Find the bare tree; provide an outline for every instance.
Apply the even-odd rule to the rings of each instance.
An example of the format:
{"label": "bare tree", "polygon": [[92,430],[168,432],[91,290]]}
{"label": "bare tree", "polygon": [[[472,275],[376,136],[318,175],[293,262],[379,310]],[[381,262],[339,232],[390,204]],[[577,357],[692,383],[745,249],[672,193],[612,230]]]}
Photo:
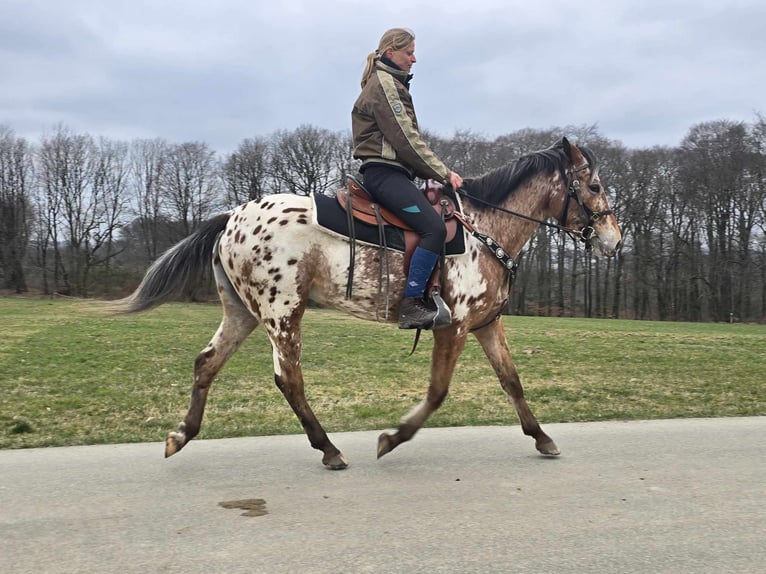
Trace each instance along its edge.
{"label": "bare tree", "polygon": [[[126,202],[125,191],[127,179],[127,146],[101,138],[97,144],[88,134],[74,134],[60,125],[52,135],[44,138],[38,154],[40,193],[38,203],[44,218],[44,225],[39,231],[40,246],[46,250],[52,248],[54,255],[54,289],[69,294],[84,296],[89,294],[91,273],[94,267],[105,264],[114,256],[114,237]],[[45,252],[43,262],[48,259]]]}
{"label": "bare tree", "polygon": [[0,125],[0,270],[2,274],[4,287],[19,293],[27,291],[27,286],[24,269],[24,261],[30,233],[30,220],[32,215],[30,182],[31,160],[29,147],[25,139],[17,137],[11,129]]}
{"label": "bare tree", "polygon": [[132,141],[130,151],[132,196],[134,201],[133,212],[137,219],[137,226],[140,231],[138,239],[142,246],[146,257],[146,262],[150,262],[156,259],[161,249],[161,228],[163,203],[162,186],[162,179],[167,162],[169,146],[165,140],[159,139],[148,140],[144,139]]}
{"label": "bare tree", "polygon": [[225,192],[226,205],[231,207],[261,198],[269,192],[270,166],[270,145],[268,140],[264,138],[244,139],[235,152],[229,155],[222,164],[221,171]]}
{"label": "bare tree", "polygon": [[215,170],[214,153],[206,144],[199,142],[189,142],[170,146],[167,156],[167,161],[161,175],[162,196],[166,203],[170,217],[180,224],[181,238],[187,236],[204,220],[210,216],[222,204],[218,178]]}
{"label": "bare tree", "polygon": [[292,132],[283,131],[275,133],[272,145],[272,172],[278,191],[306,195],[317,193],[326,193],[339,182],[335,164],[335,158],[338,135],[330,131],[304,124]]}
{"label": "bare tree", "polygon": [[122,226],[123,216],[129,203],[128,188],[130,167],[127,144],[101,138],[93,151],[93,181],[91,193],[95,203],[96,223],[85,242],[85,255],[87,263],[83,283],[86,290],[88,285],[88,274],[94,266],[103,266],[104,272],[101,288],[107,293],[111,291],[112,285],[111,265],[114,257],[122,250],[116,248],[116,232]]}

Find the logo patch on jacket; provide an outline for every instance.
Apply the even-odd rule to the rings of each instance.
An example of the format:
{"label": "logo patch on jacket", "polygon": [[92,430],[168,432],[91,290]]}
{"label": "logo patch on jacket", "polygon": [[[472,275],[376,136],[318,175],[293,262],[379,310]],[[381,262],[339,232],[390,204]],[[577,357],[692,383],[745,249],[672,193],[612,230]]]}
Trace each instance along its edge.
{"label": "logo patch on jacket", "polygon": [[395,113],[397,114],[401,113],[402,109],[402,105],[398,103],[395,103],[392,108]]}

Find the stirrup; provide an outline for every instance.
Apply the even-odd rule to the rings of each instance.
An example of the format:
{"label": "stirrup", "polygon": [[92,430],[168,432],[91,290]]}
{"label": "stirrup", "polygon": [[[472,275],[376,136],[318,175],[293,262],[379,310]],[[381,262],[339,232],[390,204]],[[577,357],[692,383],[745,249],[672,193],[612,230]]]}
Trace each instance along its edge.
{"label": "stirrup", "polygon": [[450,325],[452,321],[451,311],[442,298],[438,293],[432,293],[431,298],[436,307],[437,311],[436,315],[433,321],[432,329],[436,329]]}

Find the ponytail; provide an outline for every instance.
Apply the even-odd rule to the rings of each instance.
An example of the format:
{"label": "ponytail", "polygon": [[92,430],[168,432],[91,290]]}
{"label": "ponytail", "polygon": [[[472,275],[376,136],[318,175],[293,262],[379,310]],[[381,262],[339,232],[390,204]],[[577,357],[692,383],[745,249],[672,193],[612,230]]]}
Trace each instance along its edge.
{"label": "ponytail", "polygon": [[375,66],[375,62],[378,56],[376,52],[372,52],[367,56],[365,68],[362,77],[361,82],[361,86],[363,89],[372,74],[373,74]]}

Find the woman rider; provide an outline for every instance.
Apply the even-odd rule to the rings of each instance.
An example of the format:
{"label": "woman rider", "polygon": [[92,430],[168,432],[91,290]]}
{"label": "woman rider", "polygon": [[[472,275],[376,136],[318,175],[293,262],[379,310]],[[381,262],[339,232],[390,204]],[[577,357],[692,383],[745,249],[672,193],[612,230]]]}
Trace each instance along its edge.
{"label": "woman rider", "polygon": [[464,183],[461,176],[447,167],[433,152],[421,137],[409,89],[412,65],[416,62],[414,32],[405,28],[395,28],[384,32],[376,51],[368,55],[361,83],[362,90],[352,110],[352,128],[355,158],[363,160],[359,171],[363,173],[365,186],[376,201],[394,213],[420,235],[420,242],[412,257],[407,279],[405,295],[399,307],[399,328],[429,329],[447,325],[450,321],[436,322],[437,310],[425,301],[424,295],[428,280],[438,260],[446,235],[444,221],[413,182],[414,177],[433,179],[457,189]]}

